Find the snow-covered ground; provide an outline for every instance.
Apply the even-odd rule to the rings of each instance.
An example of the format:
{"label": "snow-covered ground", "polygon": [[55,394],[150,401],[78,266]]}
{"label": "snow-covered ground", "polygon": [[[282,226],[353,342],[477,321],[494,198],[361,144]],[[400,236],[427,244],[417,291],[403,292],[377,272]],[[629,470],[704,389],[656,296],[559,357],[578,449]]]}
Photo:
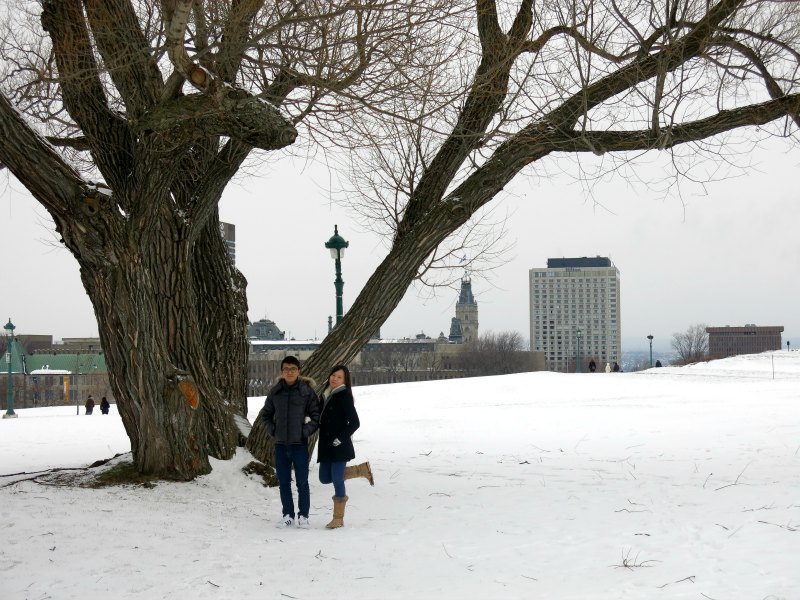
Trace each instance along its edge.
{"label": "snow-covered ground", "polygon": [[[95,489],[49,485],[12,474],[82,466],[130,449],[118,415],[75,416],[73,407],[19,410],[19,418],[0,423],[0,599],[337,599],[437,599],[510,598],[571,600],[610,599],[787,600],[800,598],[800,352],[780,352],[720,360],[704,365],[616,374],[533,374],[355,388],[362,427],[354,438],[358,459],[370,459],[377,482],[373,489],[363,480],[348,480],[349,501],[343,530],[323,529],[330,517],[332,488],[311,477],[312,529],[279,531],[272,524],[281,516],[277,489],[268,489],[239,471],[249,459],[245,451],[229,462],[214,461],[214,472],[191,483]],[[254,418],[264,399],[252,398],[250,418]]]}

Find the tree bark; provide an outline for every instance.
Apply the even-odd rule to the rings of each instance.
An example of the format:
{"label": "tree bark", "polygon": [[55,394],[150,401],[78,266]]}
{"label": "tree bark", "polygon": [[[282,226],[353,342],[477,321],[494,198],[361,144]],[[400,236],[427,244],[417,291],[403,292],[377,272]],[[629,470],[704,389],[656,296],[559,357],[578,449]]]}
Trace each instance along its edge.
{"label": "tree bark", "polygon": [[[0,96],[0,135],[10,143],[0,144],[0,159],[49,211],[65,245],[78,260],[83,284],[94,308],[109,371],[109,378],[131,445],[135,467],[142,473],[185,481],[210,470],[209,456],[230,459],[241,437],[235,418],[246,418],[246,281],[233,266],[220,235],[216,203],[226,182],[248,152],[247,145],[225,146],[224,157],[208,163],[207,178],[198,178],[191,190],[197,200],[193,212],[179,209],[171,188],[175,170],[168,161],[149,160],[149,169],[135,169],[127,185],[132,194],[112,194],[106,188],[85,182],[25,122],[4,97]],[[142,207],[128,215],[120,207]]]}
{"label": "tree bark", "polygon": [[[208,246],[192,251],[186,242],[187,232],[177,220],[159,219],[158,231],[147,237],[151,242],[127,249],[121,263],[101,269],[78,256],[82,279],[94,307],[113,389],[131,445],[134,463],[139,472],[185,481],[210,470],[209,455],[222,459],[231,458],[237,444],[239,434],[232,415],[244,415],[244,378],[240,366],[247,363],[243,328],[237,333],[235,323],[241,323],[241,298],[219,283],[231,279],[231,267],[223,250],[212,253]],[[230,323],[220,324],[220,314],[227,314]],[[196,255],[206,254],[206,260],[197,262]],[[198,282],[207,284],[199,289]]]}

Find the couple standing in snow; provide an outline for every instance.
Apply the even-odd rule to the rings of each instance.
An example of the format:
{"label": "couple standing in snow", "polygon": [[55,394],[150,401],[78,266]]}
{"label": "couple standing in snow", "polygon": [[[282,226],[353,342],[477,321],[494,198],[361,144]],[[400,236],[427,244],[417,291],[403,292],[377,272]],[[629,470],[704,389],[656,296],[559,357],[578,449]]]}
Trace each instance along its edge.
{"label": "couple standing in snow", "polygon": [[355,458],[351,436],[361,426],[353,401],[350,373],[345,365],[337,365],[330,371],[321,402],[314,390],[314,381],[300,376],[300,362],[295,356],[286,356],[281,363],[281,377],[268,394],[261,415],[268,433],[274,438],[275,464],[279,485],[283,517],[277,526],[281,528],[292,527],[296,515],[291,486],[291,476],[294,469],[298,498],[297,525],[307,529],[310,506],[308,438],[319,428],[318,453],[320,483],[334,485],[333,519],[325,526],[330,529],[342,527],[347,498],[344,480],[362,476],[375,485],[369,462],[347,468],[347,462]]}

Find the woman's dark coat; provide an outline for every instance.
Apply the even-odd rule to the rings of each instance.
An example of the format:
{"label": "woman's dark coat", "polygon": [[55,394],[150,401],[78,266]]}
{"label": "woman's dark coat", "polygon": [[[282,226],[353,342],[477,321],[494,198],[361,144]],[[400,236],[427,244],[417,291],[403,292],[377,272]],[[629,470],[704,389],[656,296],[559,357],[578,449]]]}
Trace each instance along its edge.
{"label": "woman's dark coat", "polygon": [[[360,426],[360,422],[355,408],[351,391],[344,387],[333,393],[325,404],[320,417],[320,424],[318,446],[318,462],[345,462],[356,458],[351,437]],[[339,446],[334,446],[335,438],[341,442]]]}

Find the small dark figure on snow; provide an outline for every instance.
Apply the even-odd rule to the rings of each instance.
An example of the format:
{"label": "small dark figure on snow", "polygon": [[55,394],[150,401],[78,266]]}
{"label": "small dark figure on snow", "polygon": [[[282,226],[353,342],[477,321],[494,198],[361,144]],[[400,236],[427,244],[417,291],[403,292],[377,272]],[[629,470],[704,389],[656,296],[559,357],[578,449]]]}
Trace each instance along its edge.
{"label": "small dark figure on snow", "polygon": [[621,370],[619,364],[616,362],[614,362],[613,368],[613,372],[620,372]]}
{"label": "small dark figure on snow", "polygon": [[662,364],[660,360],[657,360],[655,364],[655,367],[659,368],[662,367]]}
{"label": "small dark figure on snow", "polygon": [[596,372],[596,368],[597,368],[596,362],[592,359],[589,364],[589,371],[592,373]]}
{"label": "small dark figure on snow", "polygon": [[95,405],[95,402],[91,394],[90,394],[85,404],[85,413],[86,415],[90,415],[93,413],[93,409]]}
{"label": "small dark figure on snow", "polygon": [[109,414],[110,405],[106,398],[107,397],[102,397],[100,405],[101,413],[105,415]]}

